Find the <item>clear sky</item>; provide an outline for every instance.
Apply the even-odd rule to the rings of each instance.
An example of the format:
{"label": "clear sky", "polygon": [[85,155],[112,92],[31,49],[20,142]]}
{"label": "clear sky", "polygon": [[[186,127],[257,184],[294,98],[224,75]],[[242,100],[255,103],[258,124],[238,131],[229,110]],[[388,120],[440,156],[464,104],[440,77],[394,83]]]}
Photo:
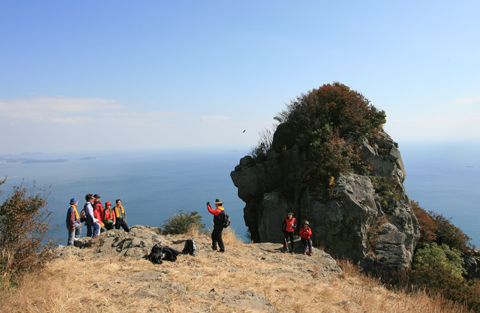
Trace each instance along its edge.
{"label": "clear sky", "polygon": [[273,123],[273,116],[299,95],[324,84],[338,81],[362,93],[377,107],[387,112],[386,130],[397,142],[426,140],[449,141],[480,139],[480,1],[170,1],[49,1],[0,1],[0,153],[45,152],[215,146],[254,146],[259,132]]}

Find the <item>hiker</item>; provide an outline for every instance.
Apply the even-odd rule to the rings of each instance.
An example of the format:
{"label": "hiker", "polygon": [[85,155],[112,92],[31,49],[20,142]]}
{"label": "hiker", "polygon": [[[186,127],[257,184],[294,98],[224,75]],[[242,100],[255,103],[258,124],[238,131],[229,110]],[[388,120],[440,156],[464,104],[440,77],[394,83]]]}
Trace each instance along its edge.
{"label": "hiker", "polygon": [[304,225],[301,229],[300,227],[299,233],[301,238],[301,241],[304,247],[304,250],[303,254],[307,254],[307,245],[309,249],[309,255],[312,256],[312,242],[311,238],[312,232],[311,228],[309,226],[309,222],[305,220]]}
{"label": "hiker", "polygon": [[111,207],[111,202],[106,202],[105,205],[104,214],[104,218],[103,222],[107,231],[108,230],[114,229],[114,228],[116,221],[116,216],[115,212]]}
{"label": "hiker", "polygon": [[87,194],[85,198],[87,202],[86,202],[84,206],[86,213],[86,214],[87,236],[90,237],[94,238],[98,238],[99,230],[100,230],[100,226],[97,222],[97,220],[94,216],[93,204],[95,200],[95,199],[92,194]]}
{"label": "hiker", "polygon": [[126,220],[127,216],[124,208],[122,205],[122,203],[121,199],[117,199],[116,202],[116,206],[114,207],[116,220],[115,227],[116,229],[120,229],[120,227],[123,227],[124,231],[129,232],[130,230],[127,224]]}
{"label": "hiker", "polygon": [[67,245],[69,246],[74,244],[74,240],[78,240],[80,237],[81,233],[82,225],[79,219],[79,215],[77,210],[76,208],[78,205],[78,200],[75,198],[71,198],[70,201],[70,206],[67,212],[66,222],[66,226],[68,230],[68,238]]}
{"label": "hiker", "polygon": [[97,218],[97,223],[99,224],[100,228],[100,233],[102,233],[106,231],[107,230],[103,222],[104,218],[104,213],[103,206],[100,200],[99,201],[100,197],[98,194],[95,194],[94,197],[95,200],[93,205],[94,209],[94,216],[96,220]]}
{"label": "hiker", "polygon": [[225,249],[222,237],[224,209],[222,200],[219,198],[214,201],[216,209],[212,209],[209,202],[207,202],[207,206],[208,212],[214,215],[213,220],[214,228],[211,235],[212,239],[212,248],[215,252],[217,249],[217,242],[220,249],[219,252],[225,252]]}
{"label": "hiker", "polygon": [[283,247],[284,253],[288,251],[288,240],[290,237],[291,245],[291,253],[294,253],[294,231],[297,226],[296,221],[296,220],[293,216],[293,215],[292,211],[287,214],[287,218],[284,219],[282,225],[282,230],[284,234],[284,243]]}
{"label": "hiker", "polygon": [[103,205],[99,199],[102,198],[97,194],[94,195],[95,200],[93,206],[94,210],[99,210],[99,213],[100,221],[103,221],[104,211]]}

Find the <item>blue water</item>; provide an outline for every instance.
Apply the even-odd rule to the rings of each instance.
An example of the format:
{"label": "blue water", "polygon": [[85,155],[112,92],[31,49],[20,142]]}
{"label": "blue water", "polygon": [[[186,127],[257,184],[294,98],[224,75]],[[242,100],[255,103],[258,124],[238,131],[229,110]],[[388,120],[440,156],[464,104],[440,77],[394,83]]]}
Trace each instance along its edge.
{"label": "blue water", "polygon": [[[59,230],[53,233],[54,238],[62,238],[61,244],[66,244],[67,235],[65,220],[70,198],[74,197],[79,200],[79,207],[83,207],[84,198],[87,193],[99,194],[103,204],[107,201],[113,202],[120,197],[127,212],[129,227],[138,224],[159,227],[170,216],[169,212],[184,211],[198,211],[203,217],[203,222],[207,228],[212,228],[212,217],[206,209],[206,201],[213,203],[216,198],[221,198],[232,222],[232,227],[241,238],[246,239],[247,230],[243,217],[244,202],[237,195],[237,190],[230,178],[230,173],[248,151],[231,151],[186,150],[180,151],[125,153],[94,153],[90,154],[45,156],[46,159],[66,158],[72,161],[64,163],[47,163],[23,164],[0,167],[0,177],[8,175],[7,183],[0,187],[3,192],[3,199],[12,190],[12,186],[21,184],[25,177],[24,185],[32,186],[34,180],[37,187],[49,186],[51,193],[47,200],[49,209],[53,214],[53,226],[59,223]],[[83,161],[78,160],[87,156],[99,157],[99,160]],[[82,235],[87,234],[84,226]]]}
{"label": "blue water", "polygon": [[[77,198],[82,207],[86,193],[98,193],[103,203],[121,198],[127,212],[129,227],[138,224],[160,227],[169,216],[169,212],[184,211],[198,211],[203,217],[203,223],[210,229],[212,225],[212,216],[207,212],[205,202],[213,202],[215,198],[222,198],[224,205],[232,220],[232,227],[240,237],[246,240],[247,229],[244,223],[243,214],[244,203],[237,195],[237,190],[230,178],[230,173],[249,149],[228,150],[219,148],[216,149],[203,149],[101,153],[49,155],[44,159],[70,159],[68,163],[43,163],[0,166],[0,177],[9,176],[6,184],[0,187],[4,197],[12,190],[12,186],[22,184],[30,186],[34,180],[38,188],[51,185],[48,200],[48,209],[53,212],[53,225],[59,224],[59,230],[53,233],[54,238],[63,238],[60,244],[66,244],[65,216],[69,199],[73,197]],[[449,218],[468,235],[476,246],[480,246],[480,229],[476,226],[480,220],[480,161],[477,157],[480,152],[480,144],[413,144],[403,143],[400,147],[407,174],[405,185],[409,197],[417,202],[425,209],[440,213]],[[89,156],[98,157],[98,160],[86,161],[78,160]]]}

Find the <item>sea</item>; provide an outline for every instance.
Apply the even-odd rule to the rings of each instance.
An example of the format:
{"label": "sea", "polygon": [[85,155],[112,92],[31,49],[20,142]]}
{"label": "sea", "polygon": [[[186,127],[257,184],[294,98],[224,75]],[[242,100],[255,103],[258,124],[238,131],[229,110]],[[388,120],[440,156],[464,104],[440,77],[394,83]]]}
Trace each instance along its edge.
{"label": "sea", "polygon": [[[120,199],[127,212],[129,227],[137,224],[160,228],[172,213],[196,211],[200,214],[207,229],[212,229],[212,216],[207,212],[206,203],[213,203],[216,198],[221,198],[232,222],[231,226],[239,238],[248,242],[248,235],[243,216],[244,203],[238,196],[230,176],[242,157],[250,151],[247,147],[215,147],[182,149],[46,154],[34,158],[40,162],[0,165],[0,177],[8,176],[6,183],[0,187],[2,191],[1,202],[12,192],[14,186],[24,186],[32,193],[40,193],[42,188],[48,190],[47,209],[52,212],[52,230],[50,236],[59,240],[59,244],[66,245],[67,235],[65,220],[70,198],[78,198],[80,210],[88,193],[99,194],[103,203]],[[480,230],[477,225],[480,220],[480,177],[479,144],[462,143],[440,144],[405,143],[399,147],[407,173],[405,186],[410,199],[418,202],[422,208],[444,215],[469,236],[473,245],[480,246]],[[69,160],[65,162],[46,162],[59,159]],[[85,226],[81,235],[86,234]]]}

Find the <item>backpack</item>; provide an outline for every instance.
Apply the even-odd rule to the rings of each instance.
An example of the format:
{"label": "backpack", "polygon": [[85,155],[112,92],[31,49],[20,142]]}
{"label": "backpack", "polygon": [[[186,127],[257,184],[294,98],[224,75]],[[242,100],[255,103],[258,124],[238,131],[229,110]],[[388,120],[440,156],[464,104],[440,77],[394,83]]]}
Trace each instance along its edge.
{"label": "backpack", "polygon": [[86,205],[85,205],[80,214],[80,222],[85,222],[87,219],[86,209]]}
{"label": "backpack", "polygon": [[149,254],[147,258],[152,262],[156,264],[162,264],[164,260],[174,262],[177,260],[177,256],[181,253],[180,252],[172,248],[163,245],[163,243],[157,243],[152,249],[150,254]]}
{"label": "backpack", "polygon": [[193,239],[193,238],[185,241],[184,249],[183,249],[182,253],[185,254],[189,254],[193,256],[197,255],[196,254],[196,245]]}
{"label": "backpack", "polygon": [[229,217],[228,214],[225,213],[227,212],[223,212],[222,221],[223,228],[228,228],[226,227],[230,226],[231,222]]}

